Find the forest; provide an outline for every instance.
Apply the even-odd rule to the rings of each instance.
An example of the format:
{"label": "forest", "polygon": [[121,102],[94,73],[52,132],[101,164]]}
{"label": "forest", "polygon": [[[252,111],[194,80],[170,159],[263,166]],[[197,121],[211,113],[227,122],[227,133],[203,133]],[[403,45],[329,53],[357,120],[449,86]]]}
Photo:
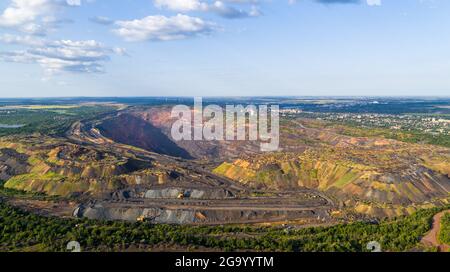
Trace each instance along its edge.
{"label": "forest", "polygon": [[288,229],[280,227],[269,227],[233,225],[217,226],[203,226],[152,224],[144,222],[131,223],[119,221],[94,221],[86,219],[68,219],[52,217],[45,217],[11,207],[5,203],[0,203],[0,251],[66,251],[66,244],[71,241],[79,241],[83,251],[105,251],[150,250],[154,248],[182,248],[186,250],[215,250],[236,251],[240,250],[263,251],[297,251],[301,252],[324,251],[343,251],[357,252],[368,251],[367,244],[372,241],[380,243],[383,251],[406,251],[420,248],[420,239],[430,228],[433,215],[445,208],[436,208],[419,211],[409,216],[382,221],[378,223],[357,222],[337,225],[328,227],[315,227],[300,229]]}

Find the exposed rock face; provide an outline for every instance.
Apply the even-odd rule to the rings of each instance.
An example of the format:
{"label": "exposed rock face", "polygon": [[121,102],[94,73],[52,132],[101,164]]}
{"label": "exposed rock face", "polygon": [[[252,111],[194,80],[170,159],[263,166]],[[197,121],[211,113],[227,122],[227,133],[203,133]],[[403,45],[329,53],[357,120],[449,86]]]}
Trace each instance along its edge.
{"label": "exposed rock face", "polygon": [[179,157],[187,159],[191,159],[192,157],[188,152],[177,145],[164,134],[159,129],[148,122],[146,122],[142,119],[130,114],[122,114],[115,118],[107,120],[98,126],[104,136],[112,139],[117,142],[127,144],[145,149],[146,150],[158,153],[175,157]]}
{"label": "exposed rock face", "polygon": [[443,163],[449,160],[450,154],[447,150],[425,148],[401,143],[393,150],[390,145],[384,148],[367,149],[367,144],[363,144],[362,149],[357,148],[340,147],[341,141],[336,141],[337,146],[332,148],[310,149],[303,153],[286,153],[264,154],[254,157],[244,157],[231,163],[224,163],[214,170],[214,172],[254,187],[276,190],[293,189],[302,187],[307,188],[318,189],[327,193],[342,201],[344,205],[354,207],[358,211],[378,216],[395,216],[410,212],[423,205],[446,203],[450,200],[450,179],[448,173],[448,164]]}
{"label": "exposed rock face", "polygon": [[221,199],[230,198],[234,195],[229,191],[224,189],[216,188],[195,189],[173,188],[164,188],[162,189],[151,189],[146,191],[144,197],[150,199],[173,199],[177,198],[196,199]]}
{"label": "exposed rock face", "polygon": [[2,148],[0,151],[0,180],[7,180],[13,176],[22,174],[26,173],[29,166],[28,161],[28,156],[24,154],[18,153],[16,150],[8,148]]}
{"label": "exposed rock face", "polygon": [[325,218],[329,215],[324,211],[315,211],[310,210],[298,211],[289,211],[277,210],[273,211],[249,210],[230,210],[222,209],[214,210],[210,209],[204,210],[200,209],[196,210],[190,209],[163,209],[157,208],[131,207],[113,207],[105,203],[98,203],[90,205],[84,206],[75,210],[74,215],[91,219],[110,220],[120,220],[134,222],[141,220],[153,223],[178,224],[201,224],[229,223],[246,221],[262,222],[270,219],[277,220],[286,220],[294,218]]}
{"label": "exposed rock face", "polygon": [[106,150],[100,150],[91,146],[83,146],[69,143],[65,141],[46,137],[30,138],[17,139],[13,142],[2,142],[0,146],[7,146],[0,149],[0,179],[6,181],[5,187],[20,190],[45,193],[49,195],[69,196],[73,195],[104,195],[129,186],[140,185],[145,187],[174,180],[180,175],[173,171],[156,168],[152,161],[146,161],[130,156],[126,156]]}
{"label": "exposed rock face", "polygon": [[[194,141],[182,140],[176,142],[177,145],[188,152],[194,157],[198,159],[204,159],[218,161],[222,161],[231,158],[237,158],[243,154],[256,154],[260,152],[260,146],[258,142],[254,141],[214,141],[198,140]],[[171,117],[171,108],[167,107],[159,107],[155,108],[143,109],[130,112],[131,114],[155,127],[159,128],[167,137],[171,138],[171,126],[177,120]]]}

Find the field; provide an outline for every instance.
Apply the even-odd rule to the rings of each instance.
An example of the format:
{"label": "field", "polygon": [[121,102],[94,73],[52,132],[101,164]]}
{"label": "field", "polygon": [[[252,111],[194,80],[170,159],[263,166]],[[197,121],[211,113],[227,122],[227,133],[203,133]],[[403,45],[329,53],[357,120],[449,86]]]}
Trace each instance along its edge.
{"label": "field", "polygon": [[109,112],[115,109],[116,107],[104,105],[48,105],[42,106],[32,105],[30,106],[17,106],[13,107],[9,106],[0,107],[0,124],[5,125],[20,126],[16,128],[2,128],[0,125],[0,136],[15,135],[25,135],[34,133],[38,133],[46,135],[57,135],[62,133],[68,129],[72,123],[79,119],[90,118]]}

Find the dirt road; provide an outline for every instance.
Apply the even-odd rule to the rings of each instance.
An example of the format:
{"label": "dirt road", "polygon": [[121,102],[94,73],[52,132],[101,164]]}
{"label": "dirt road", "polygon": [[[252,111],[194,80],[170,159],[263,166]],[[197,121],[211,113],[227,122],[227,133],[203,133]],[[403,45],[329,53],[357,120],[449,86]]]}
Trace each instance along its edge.
{"label": "dirt road", "polygon": [[77,203],[65,201],[55,202],[51,201],[39,200],[27,198],[10,198],[5,201],[10,205],[37,214],[44,216],[54,216],[66,218],[71,218],[73,211],[77,206]]}
{"label": "dirt road", "polygon": [[432,228],[428,234],[422,238],[422,243],[427,246],[430,246],[437,247],[439,252],[447,252],[450,250],[450,246],[445,244],[441,244],[439,241],[438,237],[441,225],[441,220],[443,216],[447,213],[450,213],[450,210],[440,212],[433,217],[433,221]]}

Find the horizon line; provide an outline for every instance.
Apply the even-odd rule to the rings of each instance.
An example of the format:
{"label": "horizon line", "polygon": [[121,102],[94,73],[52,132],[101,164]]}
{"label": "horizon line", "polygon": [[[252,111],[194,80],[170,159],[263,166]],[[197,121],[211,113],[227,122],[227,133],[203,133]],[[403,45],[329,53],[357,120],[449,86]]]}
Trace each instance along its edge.
{"label": "horizon line", "polygon": [[156,96],[150,95],[148,96],[41,96],[19,97],[0,97],[1,100],[11,100],[18,99],[16,100],[27,99],[92,99],[123,98],[294,98],[298,99],[307,98],[311,99],[330,98],[337,98],[341,99],[350,98],[449,98],[450,100],[450,95],[395,95],[319,95],[321,96],[306,95],[302,96],[288,95],[265,96],[257,95],[223,96],[218,95],[196,96],[174,96],[170,95],[166,96]]}

